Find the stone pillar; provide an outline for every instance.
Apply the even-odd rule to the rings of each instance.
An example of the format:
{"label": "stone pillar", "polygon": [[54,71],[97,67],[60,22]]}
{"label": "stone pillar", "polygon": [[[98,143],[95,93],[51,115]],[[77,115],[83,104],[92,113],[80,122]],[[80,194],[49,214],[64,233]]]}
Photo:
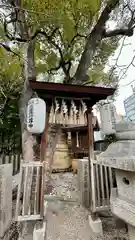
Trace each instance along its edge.
{"label": "stone pillar", "polygon": [[4,165],[0,165],[0,238],[2,238],[10,226],[12,219],[12,164],[2,164]]}
{"label": "stone pillar", "polygon": [[85,159],[78,159],[78,182],[79,198],[80,202],[84,207],[89,208],[90,206],[90,183],[89,179],[88,162],[88,158],[83,158]]}
{"label": "stone pillar", "polygon": [[38,239],[43,240],[47,239],[46,238],[46,223],[45,220],[42,224],[42,222],[39,222],[35,225],[33,233],[33,240],[40,240]]}
{"label": "stone pillar", "polygon": [[123,220],[128,224],[128,228],[129,240],[135,240],[135,122],[121,122],[116,125],[116,137],[117,141],[114,143],[110,144],[107,150],[103,153],[99,155],[98,156],[98,163],[107,166],[114,168],[116,173],[117,188],[112,188],[111,193],[110,202],[110,206],[113,214],[117,216],[119,218]]}

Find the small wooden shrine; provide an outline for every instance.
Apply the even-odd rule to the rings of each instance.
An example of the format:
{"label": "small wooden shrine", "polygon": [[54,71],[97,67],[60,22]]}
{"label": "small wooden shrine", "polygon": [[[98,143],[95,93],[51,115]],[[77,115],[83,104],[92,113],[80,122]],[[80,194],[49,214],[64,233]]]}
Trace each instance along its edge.
{"label": "small wooden shrine", "polygon": [[[41,98],[45,100],[46,104],[46,122],[44,131],[41,137],[41,142],[37,145],[40,145],[40,159],[37,158],[36,161],[22,163],[20,173],[20,181],[18,186],[16,210],[16,219],[19,221],[25,221],[26,223],[30,220],[43,220],[44,216],[44,195],[49,190],[49,186],[51,175],[53,168],[63,169],[68,168],[71,164],[71,154],[78,149],[81,151],[85,151],[85,142],[89,158],[89,166],[88,170],[90,175],[91,164],[94,159],[93,129],[93,121],[92,106],[101,99],[104,99],[108,96],[114,93],[115,89],[110,88],[92,87],[88,87],[73,85],[69,85],[34,81],[30,81],[30,88]],[[82,136],[88,134],[85,140],[82,139],[83,144],[80,148],[80,140],[77,133],[80,131],[83,132]],[[22,184],[24,184],[22,209],[20,211],[20,200]],[[74,144],[74,132],[76,141]],[[23,181],[25,175],[25,181]]]}
{"label": "small wooden shrine", "polygon": [[[71,163],[71,156],[73,152],[80,151],[88,151],[89,167],[88,169],[90,177],[90,168],[94,159],[93,129],[95,125],[92,110],[93,105],[100,100],[105,98],[114,93],[115,89],[110,88],[92,87],[88,87],[73,85],[69,85],[34,81],[30,81],[30,88],[41,98],[45,100],[46,104],[46,121],[45,128],[38,145],[40,145],[40,159],[36,157],[36,160],[29,162],[24,162],[21,164],[19,185],[18,185],[16,209],[16,220],[26,222],[36,220],[44,220],[44,195],[49,189],[50,178],[53,168],[64,169],[69,167]],[[22,185],[23,187],[22,207],[20,210],[20,200]],[[82,140],[80,141],[78,134],[80,131],[82,135]],[[93,190],[93,185],[90,186]],[[40,137],[36,135],[37,138]]]}
{"label": "small wooden shrine", "polygon": [[[35,81],[30,81],[30,87],[37,93],[39,97],[45,100],[47,107],[47,114],[46,127],[44,133],[42,137],[42,156],[45,155],[53,157],[58,148],[61,148],[61,151],[68,151],[69,148],[71,153],[80,152],[87,152],[89,156],[89,161],[93,156],[93,128],[94,124],[91,122],[93,121],[92,106],[102,99],[106,99],[108,96],[113,95],[115,89],[113,88],[94,87],[88,86],[90,87],[74,85],[67,84],[51,83]],[[56,131],[60,133],[62,137],[59,144],[58,138],[56,138],[58,142],[53,144],[50,140],[49,147],[47,143],[48,142],[47,137],[51,134],[53,141]],[[67,134],[67,138],[68,150],[67,148],[66,143],[64,143],[64,134]],[[81,143],[79,137],[79,131],[81,134]],[[51,154],[46,154],[49,150],[50,149]],[[63,155],[63,159],[67,157],[66,155]],[[55,154],[55,159],[58,157]]]}
{"label": "small wooden shrine", "polygon": [[[62,130],[66,132],[68,131],[71,132],[71,140],[72,138],[71,145],[71,149],[72,157],[77,159],[79,158],[88,157],[88,129],[87,125],[81,125],[83,126],[77,125],[79,126],[68,127]],[[97,119],[94,115],[92,119],[93,131],[99,131],[99,125]]]}

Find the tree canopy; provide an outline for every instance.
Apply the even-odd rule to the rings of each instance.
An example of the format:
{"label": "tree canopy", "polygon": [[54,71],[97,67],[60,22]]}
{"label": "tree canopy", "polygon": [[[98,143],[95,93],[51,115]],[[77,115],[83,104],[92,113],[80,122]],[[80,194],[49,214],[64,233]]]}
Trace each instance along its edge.
{"label": "tree canopy", "polygon": [[[86,43],[87,39],[99,16],[101,5],[101,1],[75,0],[70,0],[67,4],[65,0],[55,1],[37,1],[30,1],[26,0],[19,3],[22,5],[14,5],[12,2],[8,3],[8,12],[10,12],[10,21],[4,16],[4,29],[5,33],[4,37],[6,36],[8,40],[16,42],[21,45],[28,40],[36,39],[35,56],[35,60],[37,73],[41,73],[48,79],[54,78],[54,75],[58,77],[64,82],[69,83],[73,83],[73,74],[75,71]],[[96,55],[87,73],[89,76],[86,81],[94,84],[94,80],[96,77],[96,84],[100,72],[101,74],[100,78],[104,76],[103,70],[106,62],[111,53],[116,49],[118,42],[116,38],[102,40],[96,52]],[[85,84],[86,79],[82,79],[82,83],[80,79],[78,84]],[[26,21],[23,22],[22,12],[25,17]],[[22,34],[21,30],[22,28],[26,30]],[[3,5],[7,11],[7,6]],[[21,25],[20,29],[17,25]],[[95,72],[96,76],[93,76]],[[6,3],[8,2],[2,1]]]}
{"label": "tree canopy", "polygon": [[13,54],[9,53],[4,49],[0,47],[0,70],[1,68],[0,75],[0,128],[13,128],[11,127],[19,124],[19,119],[18,108],[20,96],[22,91],[23,83],[21,64],[21,63],[18,58],[18,57]]}
{"label": "tree canopy", "polygon": [[[0,91],[1,105],[7,103],[8,98],[13,101],[14,98],[19,99],[20,95],[17,95],[17,91],[22,92],[22,83],[25,78],[23,71],[26,60],[31,66],[33,65],[36,69],[37,75],[41,74],[43,79],[55,81],[57,80],[68,83],[83,84],[99,84],[99,83],[107,85],[111,82],[117,83],[117,77],[109,78],[107,74],[103,71],[108,58],[118,46],[118,36],[132,36],[134,28],[134,4],[124,0],[123,1],[115,0],[102,1],[98,0],[71,0],[67,1],[63,0],[55,1],[18,0],[12,1],[2,0],[1,22],[0,29],[1,34],[0,49],[0,65],[2,70],[0,74],[1,92]],[[33,60],[30,55],[27,60],[24,55],[24,44],[34,42],[33,49],[35,60],[32,64]],[[106,28],[107,21],[111,19],[117,20],[116,28],[112,30]],[[127,9],[127,11],[123,11],[123,9]]]}

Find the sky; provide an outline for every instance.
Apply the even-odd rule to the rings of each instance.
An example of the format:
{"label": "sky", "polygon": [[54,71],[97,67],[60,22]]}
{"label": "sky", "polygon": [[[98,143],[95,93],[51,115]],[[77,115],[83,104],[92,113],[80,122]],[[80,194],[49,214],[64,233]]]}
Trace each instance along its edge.
{"label": "sky", "polygon": [[[120,79],[119,84],[119,90],[118,95],[116,98],[115,104],[117,111],[117,113],[121,114],[125,114],[124,106],[123,101],[133,93],[131,85],[135,86],[135,65],[134,67],[131,65],[128,70],[125,77],[121,79],[121,75],[119,75]],[[125,41],[124,42],[125,46],[123,46],[122,51],[119,58],[118,63],[119,66],[126,65],[127,67],[130,63],[132,59],[135,54],[135,32],[134,35],[131,37],[126,37]],[[114,56],[109,59],[109,65],[114,65],[117,57],[119,54],[121,47],[123,39],[120,40],[120,45],[116,51],[114,55]]]}

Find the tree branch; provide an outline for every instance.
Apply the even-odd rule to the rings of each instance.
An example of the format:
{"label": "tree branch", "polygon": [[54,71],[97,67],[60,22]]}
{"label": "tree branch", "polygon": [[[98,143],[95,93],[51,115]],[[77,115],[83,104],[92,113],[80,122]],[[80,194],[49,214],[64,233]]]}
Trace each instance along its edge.
{"label": "tree branch", "polygon": [[4,24],[4,29],[6,37],[11,41],[15,40],[19,42],[29,42],[33,40],[40,34],[44,35],[50,44],[51,43],[57,50],[58,48],[59,53],[61,57],[61,59],[63,59],[63,55],[61,49],[58,44],[55,43],[55,41],[53,41],[53,37],[56,32],[58,28],[55,28],[49,36],[45,31],[41,30],[36,30],[34,34],[31,36],[28,37],[30,38],[17,37],[13,36],[10,34],[9,33],[7,29],[7,24],[11,23],[15,23],[13,22],[17,21],[16,17],[15,19],[13,19],[8,22],[5,21]]}
{"label": "tree branch", "polygon": [[5,36],[11,41],[13,41],[24,42],[24,43],[34,39],[35,38],[28,38],[28,35],[26,39],[26,35],[24,39],[24,37],[20,37],[12,36],[8,31],[7,26],[8,24],[12,24],[18,22],[22,22],[17,19],[17,14],[15,18],[10,20],[11,21],[6,22],[6,19],[4,22],[4,28]]}
{"label": "tree branch", "polygon": [[17,53],[12,50],[9,46],[4,43],[0,42],[0,46],[2,46],[6,51],[10,52],[19,57],[20,57]]}
{"label": "tree branch", "polygon": [[73,83],[82,83],[83,80],[81,79],[85,79],[87,75],[87,73],[92,62],[93,56],[95,55],[96,49],[100,42],[104,37],[109,37],[117,35],[124,35],[131,36],[131,33],[133,36],[133,30],[129,30],[127,34],[127,31],[118,29],[107,33],[104,29],[105,29],[105,25],[110,16],[110,14],[115,8],[119,2],[119,0],[109,0],[107,4],[100,16],[95,26],[88,37],[87,40],[84,51],[83,52],[76,72],[73,78]]}
{"label": "tree branch", "polygon": [[[69,63],[65,61],[63,55],[63,53],[61,49],[58,44],[56,44],[54,40],[52,38],[52,34],[49,36],[47,35],[45,31],[39,30],[37,30],[37,34],[41,34],[45,36],[49,43],[53,45],[58,51],[60,55],[61,59],[59,64],[59,68],[58,66],[57,71],[60,67],[62,68],[65,75],[68,79],[70,78],[69,73],[69,71],[66,67],[66,65]],[[52,31],[55,32],[57,31]]]}
{"label": "tree branch", "polygon": [[0,109],[0,118],[2,118],[4,114],[5,109],[9,101],[9,97],[6,97],[4,103],[2,105],[2,109]]}
{"label": "tree branch", "polygon": [[[60,55],[61,60],[60,61],[59,66],[54,69],[51,70],[54,71],[58,70],[61,66],[66,77],[67,76],[69,79],[69,72],[66,68],[67,63],[65,62],[62,51],[58,44],[53,40],[54,35],[58,29],[59,28],[55,28],[49,36],[45,31],[44,31],[40,29],[36,31],[35,32],[32,36],[29,36],[29,38],[19,37],[13,36],[10,34],[9,33],[7,29],[7,24],[9,23],[13,23],[18,20],[16,19],[17,18],[13,19],[8,22],[5,21],[4,24],[4,29],[6,37],[11,41],[16,40],[14,41],[23,42],[29,42],[33,40],[40,34],[42,34],[47,39],[49,43],[53,45],[58,51]],[[50,69],[49,71],[51,71]]]}
{"label": "tree branch", "polygon": [[79,34],[78,32],[72,39],[70,44],[72,44],[77,37],[81,37],[87,39],[87,36]]}
{"label": "tree branch", "polygon": [[102,34],[102,38],[106,38],[116,36],[118,35],[127,36],[129,37],[133,35],[134,31],[134,29],[132,28],[128,29],[116,29],[112,31],[108,31],[104,30]]}
{"label": "tree branch", "polygon": [[59,62],[59,65],[57,67],[49,69],[48,72],[49,73],[53,72],[54,70],[54,72],[59,70],[61,68],[61,64]]}

